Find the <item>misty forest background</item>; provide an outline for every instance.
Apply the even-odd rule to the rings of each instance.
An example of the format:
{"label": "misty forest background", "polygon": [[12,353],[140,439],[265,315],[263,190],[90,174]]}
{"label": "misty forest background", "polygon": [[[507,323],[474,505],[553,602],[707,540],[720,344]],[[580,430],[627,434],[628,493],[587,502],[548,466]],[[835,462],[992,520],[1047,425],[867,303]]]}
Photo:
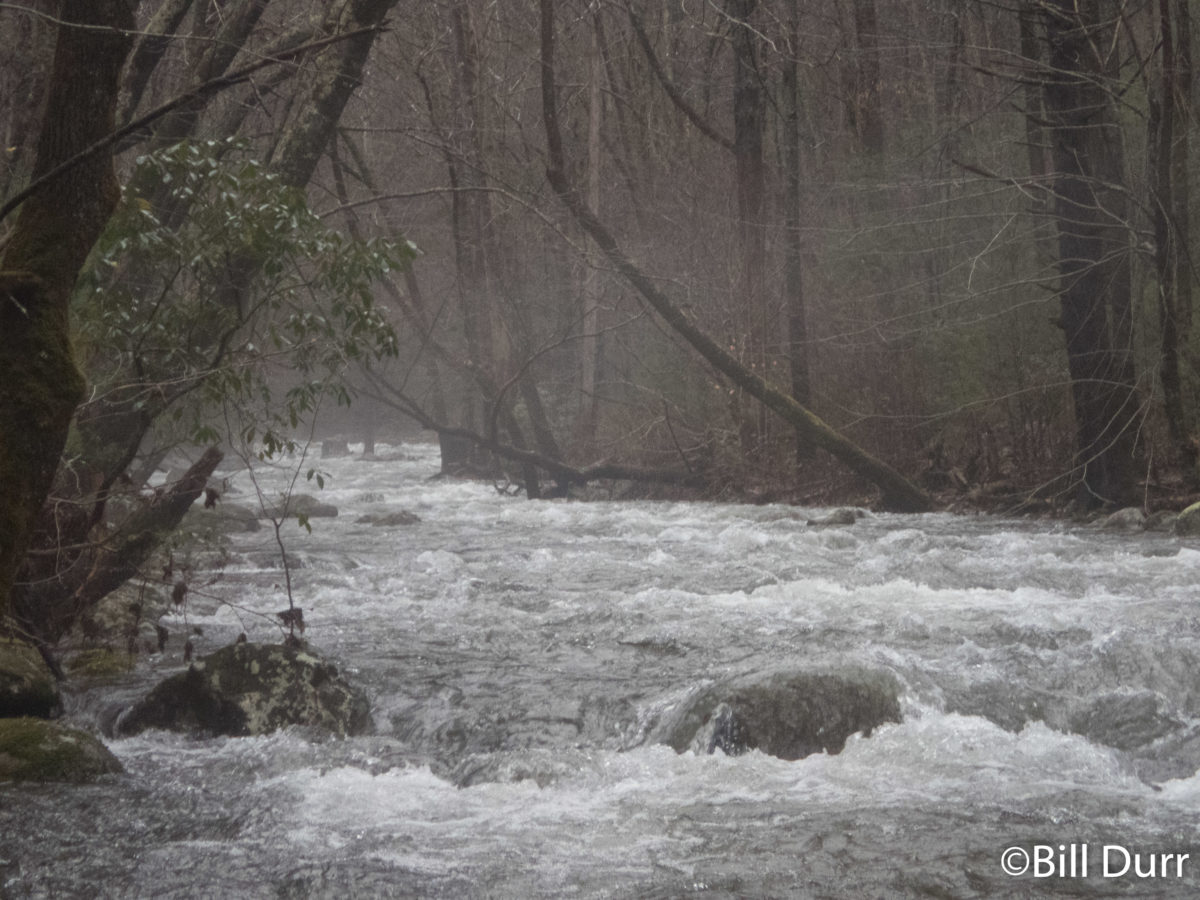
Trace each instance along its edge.
{"label": "misty forest background", "polygon": [[[1196,492],[1200,344],[1193,324],[1192,179],[1197,170],[1194,23],[1184,0],[426,0],[165,0],[141,3],[115,98],[113,154],[122,195],[70,294],[71,338],[87,384],[11,602],[25,626],[52,640],[89,604],[136,571],[150,551],[133,539],[179,518],[141,488],[172,448],[218,445],[252,459],[310,435],[309,422],[355,440],[387,439],[413,423],[436,430],[461,464],[504,473],[533,497],[606,475],[717,496],[813,503],[850,500],[914,510],[962,500],[991,508],[1043,510],[1177,503]],[[0,5],[0,193],[7,268],[17,268],[13,208],[43,196],[36,153],[53,117],[59,2],[26,0]],[[194,451],[195,470],[174,499],[193,497],[220,457]],[[81,30],[75,66],[87,70],[94,34]]]}

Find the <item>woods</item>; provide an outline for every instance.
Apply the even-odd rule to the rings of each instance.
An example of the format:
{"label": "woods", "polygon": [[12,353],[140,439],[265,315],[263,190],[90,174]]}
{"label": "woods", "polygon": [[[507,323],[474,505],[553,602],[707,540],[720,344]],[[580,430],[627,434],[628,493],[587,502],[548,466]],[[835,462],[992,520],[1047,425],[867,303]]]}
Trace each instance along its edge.
{"label": "woods", "polygon": [[[854,501],[908,513],[953,503],[1062,513],[1186,498],[1198,490],[1191,236],[1195,25],[1186,0],[1027,0],[1007,5],[951,0],[740,0],[703,4],[628,0],[398,3],[386,0],[177,0],[89,3],[32,0],[0,9],[0,30],[16,37],[0,65],[0,201],[19,200],[0,222],[3,347],[0,351],[0,593],[18,614],[17,631],[50,642],[120,574],[136,571],[173,524],[145,482],[170,451],[190,448],[189,491],[218,464],[205,448],[280,454],[311,425],[362,439],[418,425],[476,444],[484,472],[506,471],[533,498],[595,478],[624,477],[702,496],[815,503]],[[100,142],[53,179],[43,176]]]}

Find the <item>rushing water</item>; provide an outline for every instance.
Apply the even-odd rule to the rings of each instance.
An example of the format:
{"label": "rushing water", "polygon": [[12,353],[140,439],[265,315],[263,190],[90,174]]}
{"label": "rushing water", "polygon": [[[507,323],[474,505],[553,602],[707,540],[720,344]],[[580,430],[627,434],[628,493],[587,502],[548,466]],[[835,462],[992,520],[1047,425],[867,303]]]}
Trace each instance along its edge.
{"label": "rushing water", "polygon": [[[297,603],[304,607],[310,643],[338,661],[372,696],[376,734],[339,741],[294,729],[262,738],[202,740],[156,732],[109,742],[128,774],[91,787],[0,786],[0,897],[568,897],[1109,896],[1193,896],[1200,885],[1200,636],[1199,543],[1167,536],[1106,534],[1093,529],[987,518],[874,515],[846,527],[807,527],[814,510],[693,503],[524,501],[482,484],[435,480],[436,449],[405,445],[378,461],[324,460],[330,479],[320,498],[340,507],[338,519],[312,519],[313,533],[285,525]],[[646,739],[660,717],[704,684],[756,670],[845,666],[887,669],[904,685],[904,721],[850,741],[842,753],[787,762],[754,752],[740,757],[682,755]],[[199,652],[230,642],[243,629],[254,639],[277,639],[268,616],[287,604],[270,529],[233,538],[226,568],[198,574],[185,614],[165,622],[175,634],[200,626]],[[177,646],[124,681],[71,698],[70,719],[92,727],[106,705],[134,695],[182,663]],[[421,524],[380,529],[354,519],[404,510],[418,514]],[[1012,865],[1029,852],[1034,863],[1020,878],[1005,874],[1001,855]]]}

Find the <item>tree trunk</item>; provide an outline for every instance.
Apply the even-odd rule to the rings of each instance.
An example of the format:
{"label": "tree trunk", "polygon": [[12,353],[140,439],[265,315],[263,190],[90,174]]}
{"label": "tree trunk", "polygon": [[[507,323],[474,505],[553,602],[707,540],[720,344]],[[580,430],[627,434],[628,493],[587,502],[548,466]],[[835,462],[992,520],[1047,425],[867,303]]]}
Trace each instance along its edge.
{"label": "tree trunk", "polygon": [[1188,0],[1159,0],[1160,49],[1162,60],[1158,95],[1151,98],[1149,123],[1155,247],[1155,263],[1159,294],[1160,352],[1159,374],[1170,441],[1190,480],[1196,481],[1198,448],[1192,438],[1194,418],[1184,399],[1179,349],[1186,344],[1192,317],[1192,276],[1189,258],[1190,231],[1188,155],[1191,106],[1191,39]]}
{"label": "tree trunk", "polygon": [[854,72],[854,91],[849,103],[851,123],[863,148],[869,155],[876,156],[882,153],[884,148],[884,134],[881,107],[881,76],[878,43],[879,33],[875,0],[853,0],[855,37],[857,46],[857,65]]}
{"label": "tree trunk", "polygon": [[[1048,172],[1046,137],[1044,124],[1046,120],[1043,98],[1044,91],[1040,89],[1036,79],[1031,77],[1024,80],[1023,86],[1024,110],[1024,126],[1029,175],[1036,185],[1042,185]],[[1037,18],[1031,0],[1024,0],[1018,11],[1018,23],[1021,56],[1031,64],[1040,66],[1042,61],[1037,30]],[[1045,210],[1045,195],[1038,193],[1037,213]]]}
{"label": "tree trunk", "polygon": [[352,32],[361,29],[371,29],[325,48],[313,58],[307,89],[294,100],[270,156],[271,165],[278,171],[284,183],[295,186],[307,186],[321,158],[328,147],[351,96],[361,83],[362,73],[384,18],[399,0],[352,0],[329,12],[325,27],[328,33],[335,34]]}
{"label": "tree trunk", "polygon": [[169,48],[178,29],[192,6],[193,0],[168,0],[158,7],[130,55],[123,79],[123,99],[117,119],[122,125],[132,119],[149,84],[151,76]]}
{"label": "tree trunk", "polygon": [[26,184],[35,159],[35,148],[50,72],[57,30],[50,19],[57,11],[58,3],[53,0],[34,0],[0,8],[0,34],[5,35],[6,52],[0,55],[0,96],[4,115],[0,124],[0,197],[9,197],[14,189]]}
{"label": "tree trunk", "polygon": [[[802,184],[799,86],[799,47],[800,43],[799,0],[791,0],[789,7],[789,33],[788,56],[783,67],[781,138],[785,170],[784,211],[784,269],[791,396],[802,406],[807,407],[811,401],[810,366],[807,321],[803,284],[804,280],[803,244],[800,209]],[[796,451],[798,460],[806,459],[812,455],[812,446],[798,433]]]}
{"label": "tree trunk", "polygon": [[[765,187],[765,167],[763,153],[763,133],[765,117],[765,102],[755,47],[756,33],[750,21],[758,0],[727,0],[727,13],[733,21],[732,45],[734,57],[733,97],[734,127],[734,153],[737,191],[738,222],[737,227],[739,252],[736,303],[740,306],[732,320],[743,323],[742,332],[748,336],[747,357],[751,366],[764,380],[768,379],[768,341],[776,330],[770,321],[765,292],[766,253],[763,214]],[[766,411],[761,405],[749,404],[749,410],[739,403],[739,430],[743,454],[751,458],[764,450],[766,439]]]}
{"label": "tree trunk", "polygon": [[[116,204],[119,193],[110,152],[100,150],[45,184],[23,203],[0,263],[0,622],[8,618],[9,597],[15,573],[22,560],[35,522],[49,491],[75,408],[85,387],[71,353],[68,303],[76,277]],[[121,70],[130,45],[129,31],[134,27],[133,6],[128,0],[63,0],[53,69],[33,177],[38,178],[112,132]]]}
{"label": "tree trunk", "polygon": [[[477,382],[494,382],[496,377],[492,298],[488,289],[489,273],[485,234],[491,220],[490,205],[483,180],[477,102],[478,78],[475,39],[469,7],[460,1],[451,10],[453,45],[451,49],[452,94],[455,110],[450,143],[454,152],[447,151],[446,158],[453,193],[452,220],[461,311],[471,370]],[[492,404],[496,398],[483,388],[485,404]]]}
{"label": "tree trunk", "polygon": [[897,472],[839,434],[791,397],[770,386],[765,380],[744,366],[699,328],[625,255],[611,234],[581,200],[579,194],[569,185],[565,173],[565,157],[558,117],[554,67],[554,0],[540,0],[542,103],[548,153],[547,179],[556,194],[613,265],[630,283],[653,309],[702,356],[734,384],[756,398],[800,432],[815,445],[828,451],[849,468],[878,486],[882,493],[882,504],[887,509],[912,512],[928,510],[933,506],[928,496]]}
{"label": "tree trunk", "polygon": [[[596,392],[599,355],[600,253],[590,241],[587,248],[582,285],[582,301],[580,363],[580,419],[575,431],[584,454],[590,454],[595,446],[598,410]],[[599,211],[601,195],[601,130],[603,106],[602,80],[604,76],[600,46],[599,12],[596,13],[589,64],[588,125],[587,158],[588,204],[591,209]]]}
{"label": "tree trunk", "polygon": [[1077,431],[1076,472],[1080,482],[1079,500],[1089,507],[1105,502],[1123,504],[1133,501],[1133,420],[1138,411],[1132,376],[1130,302],[1130,241],[1120,133],[1110,110],[1108,59],[1099,55],[1113,47],[1114,20],[1102,21],[1099,0],[1055,0],[1046,17],[1050,65],[1043,85],[1054,169],[1050,179],[1059,234],[1060,296]]}

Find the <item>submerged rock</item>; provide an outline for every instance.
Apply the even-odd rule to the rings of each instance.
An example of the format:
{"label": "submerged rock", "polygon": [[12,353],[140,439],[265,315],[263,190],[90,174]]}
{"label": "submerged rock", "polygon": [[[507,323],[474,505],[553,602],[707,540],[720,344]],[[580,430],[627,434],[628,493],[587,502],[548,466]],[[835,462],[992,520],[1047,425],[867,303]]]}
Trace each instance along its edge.
{"label": "submerged rock", "polygon": [[945,712],[965,716],[976,716],[986,719],[1001,728],[1012,733],[1018,733],[1030,723],[1045,721],[1054,708],[1055,697],[1051,693],[1025,685],[1018,685],[1004,679],[987,679],[976,682],[942,684],[940,688],[943,695]]}
{"label": "submerged rock", "polygon": [[1126,507],[1116,511],[1106,517],[1101,524],[1102,528],[1108,530],[1123,530],[1127,531],[1142,530],[1145,525],[1146,518],[1141,509],[1134,507]]}
{"label": "submerged rock", "polygon": [[59,698],[55,679],[37,650],[29,644],[9,639],[0,639],[0,717],[34,716],[47,717],[59,706]]}
{"label": "submerged rock", "polygon": [[368,514],[361,516],[355,520],[355,524],[369,524],[376,527],[390,527],[407,526],[418,524],[422,521],[419,516],[406,510],[401,510],[396,512],[384,514]]}
{"label": "submerged rock", "polygon": [[244,643],[227,646],[192,664],[186,672],[170,677],[155,687],[149,694],[118,719],[115,730],[123,736],[151,728],[236,736],[261,735],[292,725],[314,726],[341,736],[365,733],[372,728],[369,703],[364,693],[344,680],[334,665],[305,650],[288,646]]}
{"label": "submerged rock", "polygon": [[1068,730],[1086,737],[1095,742],[1123,750],[1134,750],[1184,728],[1184,723],[1172,712],[1165,697],[1151,690],[1124,690],[1107,693],[1093,698],[1085,705],[1073,711],[1067,723]]}
{"label": "submerged rock", "polygon": [[854,525],[859,517],[855,510],[847,508],[840,508],[823,517],[807,520],[806,524],[811,527],[842,526]]}
{"label": "submerged rock", "polygon": [[271,519],[304,516],[308,518],[337,517],[340,513],[335,505],[320,502],[310,494],[295,494],[274,504],[264,504],[263,517]]}
{"label": "submerged rock", "polygon": [[900,722],[899,685],[889,673],[865,670],[782,672],[745,678],[707,688],[692,697],[650,736],[680,752],[712,753],[719,749],[728,755],[737,755],[754,749],[790,761],[820,752],[839,753],[851,735],[861,732],[869,736],[874,728],[886,722]]}
{"label": "submerged rock", "polygon": [[338,458],[350,455],[350,450],[347,441],[338,439],[327,439],[322,442],[321,449],[321,454],[322,458]]}
{"label": "submerged rock", "polygon": [[0,719],[0,781],[24,781],[81,783],[93,781],[101,776],[123,772],[122,766],[102,742],[90,734],[41,719],[23,717]]}

